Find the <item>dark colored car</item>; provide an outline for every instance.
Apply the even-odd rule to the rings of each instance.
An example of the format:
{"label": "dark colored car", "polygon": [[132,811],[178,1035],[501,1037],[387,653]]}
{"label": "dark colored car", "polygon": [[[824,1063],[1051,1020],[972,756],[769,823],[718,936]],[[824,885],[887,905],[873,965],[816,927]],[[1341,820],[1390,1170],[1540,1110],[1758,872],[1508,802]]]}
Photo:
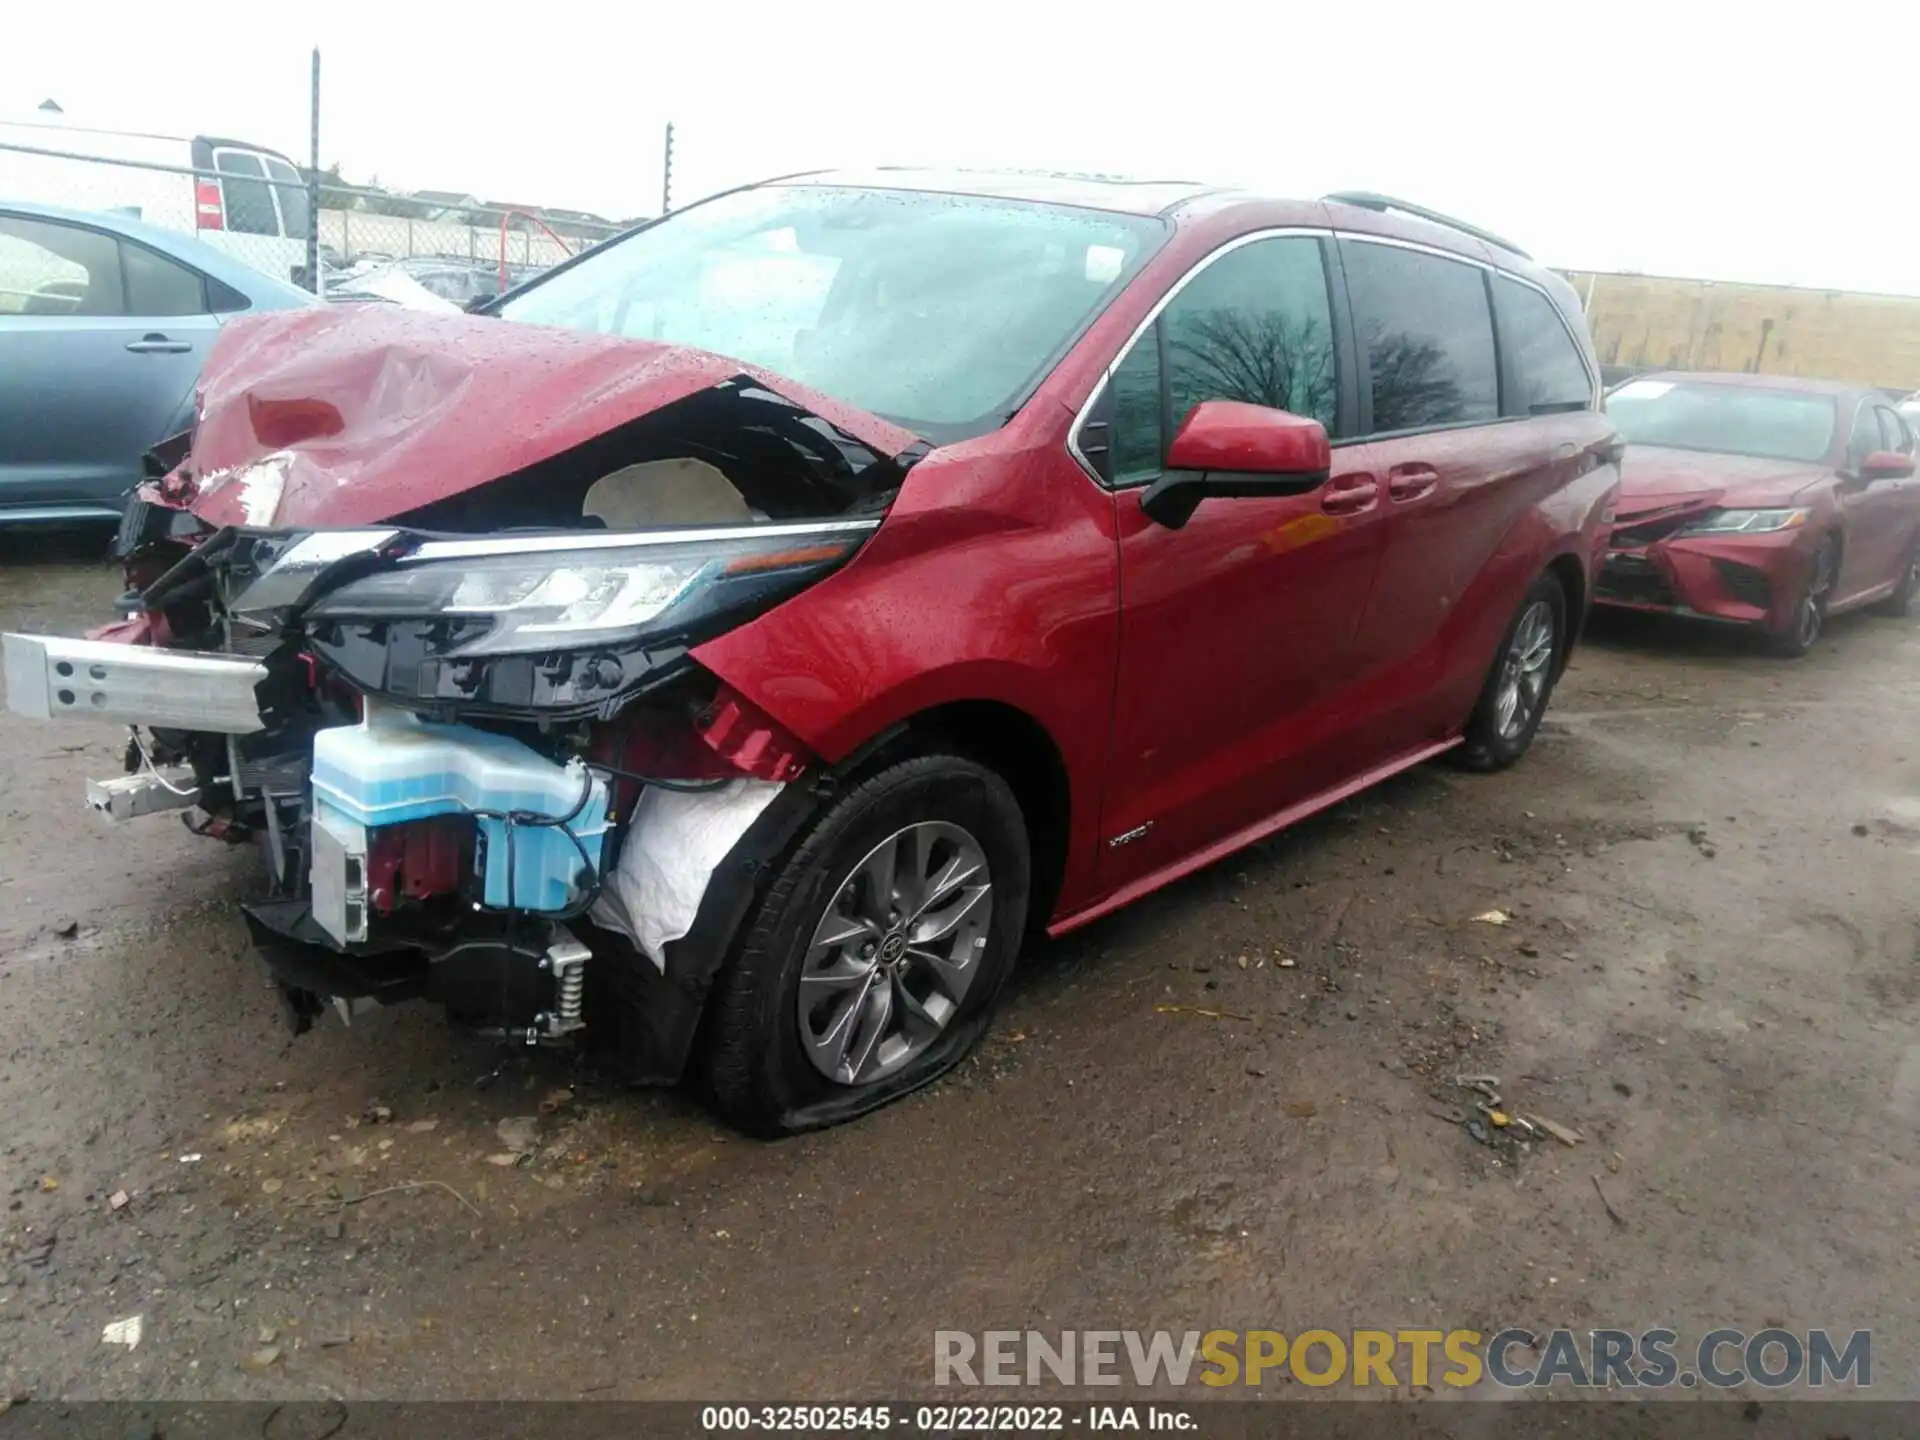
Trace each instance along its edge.
{"label": "dark colored car", "polygon": [[726,1116],[761,1134],[845,1120],[930,1080],[968,1052],[1027,939],[1074,928],[1394,773],[1446,752],[1490,770],[1527,750],[1585,615],[1619,480],[1594,357],[1571,289],[1503,242],[1380,202],[1280,202],[1193,186],[887,173],[784,181],[719,196],[573,259],[472,317],[350,307],[248,326],[210,368],[192,448],[129,516],[120,541],[139,606],[93,640],[6,636],[9,703],[28,714],[149,726],[127,778],[95,785],[95,803],[121,814],[193,802],[207,832],[261,844],[271,885],[245,912],[293,1019],[425,995],[462,1021],[532,1044],[598,1030],[636,1078],[670,1080],[695,1065]]}
{"label": "dark colored car", "polygon": [[1905,615],[1920,587],[1920,483],[1915,483],[1914,436],[1886,394],[1866,387],[1756,375],[1671,373],[1635,378],[1609,393],[1606,407],[1626,443],[1619,511],[1596,596],[1601,604],[1694,616],[1755,627],[1778,653],[1796,657],[1812,646],[1828,616],[1875,603]]}

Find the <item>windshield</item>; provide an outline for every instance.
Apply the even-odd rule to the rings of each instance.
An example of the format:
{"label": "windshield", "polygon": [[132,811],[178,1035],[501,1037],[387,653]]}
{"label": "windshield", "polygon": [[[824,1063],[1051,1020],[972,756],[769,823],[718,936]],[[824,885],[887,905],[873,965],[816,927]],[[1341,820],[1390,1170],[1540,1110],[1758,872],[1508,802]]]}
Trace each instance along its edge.
{"label": "windshield", "polygon": [[1651,379],[1630,381],[1608,395],[1605,409],[1627,442],[1792,461],[1823,461],[1831,451],[1836,425],[1836,402],[1829,396],[1715,383],[1693,383]]}
{"label": "windshield", "polygon": [[498,310],[509,319],[685,345],[718,352],[783,375],[942,443],[997,428],[1092,318],[1119,292],[1166,230],[1155,220],[1095,211],[952,195],[803,186],[768,186],[725,195],[679,213],[539,282]]}

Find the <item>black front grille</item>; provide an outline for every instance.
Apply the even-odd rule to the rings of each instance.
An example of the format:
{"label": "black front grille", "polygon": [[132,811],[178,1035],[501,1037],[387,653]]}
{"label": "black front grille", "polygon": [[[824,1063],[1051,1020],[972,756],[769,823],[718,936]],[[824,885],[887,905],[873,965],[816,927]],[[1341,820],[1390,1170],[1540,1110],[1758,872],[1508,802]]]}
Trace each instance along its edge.
{"label": "black front grille", "polygon": [[1743,603],[1765,610],[1772,607],[1772,595],[1770,581],[1764,572],[1756,568],[1730,561],[1715,559],[1715,568],[1723,586],[1733,598]]}
{"label": "black front grille", "polygon": [[1677,598],[1658,568],[1642,557],[1626,555],[1609,557],[1598,576],[1597,597],[1636,604],[1671,606],[1678,604]]}

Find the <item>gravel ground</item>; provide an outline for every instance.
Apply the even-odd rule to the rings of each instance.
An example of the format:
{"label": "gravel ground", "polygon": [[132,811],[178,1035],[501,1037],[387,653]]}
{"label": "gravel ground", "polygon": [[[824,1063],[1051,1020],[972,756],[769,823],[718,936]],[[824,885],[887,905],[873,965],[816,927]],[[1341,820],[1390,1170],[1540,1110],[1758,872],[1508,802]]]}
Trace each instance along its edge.
{"label": "gravel ground", "polygon": [[[980,1055],[945,1083],[851,1128],[770,1146],[734,1138],[682,1095],[614,1092],[561,1056],[506,1054],[449,1033],[427,1008],[401,1008],[287,1037],[233,911],[254,863],[161,817],[111,829],[79,811],[80,778],[117,770],[115,733],[0,721],[0,1397],[843,1398],[927,1391],[934,1328],[1468,1326],[1872,1327],[1877,1394],[1920,1395],[1912,1197],[1920,1187],[1920,967],[1910,887],[1920,846],[1919,626],[1845,619],[1806,661],[1774,662],[1733,636],[1666,624],[1607,623],[1577,657],[1528,761],[1494,778],[1424,767],[1030,957]],[[0,540],[0,626],[68,630],[98,621],[119,585],[86,541]],[[1510,1103],[1584,1135],[1519,1153],[1480,1144],[1448,1116],[1458,1072],[1497,1073]],[[103,1325],[138,1315],[137,1349],[102,1344]]]}

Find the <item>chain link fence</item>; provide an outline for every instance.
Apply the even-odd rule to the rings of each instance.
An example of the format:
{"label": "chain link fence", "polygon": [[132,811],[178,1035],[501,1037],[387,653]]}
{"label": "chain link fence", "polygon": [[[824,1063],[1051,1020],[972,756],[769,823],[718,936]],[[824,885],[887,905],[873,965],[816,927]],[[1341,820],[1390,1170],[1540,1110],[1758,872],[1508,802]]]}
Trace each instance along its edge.
{"label": "chain link fence", "polygon": [[492,205],[465,197],[401,196],[364,188],[324,184],[317,188],[318,241],[327,293],[337,296],[351,294],[372,274],[376,281],[396,273],[454,304],[466,304],[514,285],[619,232],[619,226],[595,216],[528,207]]}
{"label": "chain link fence", "polygon": [[[317,177],[276,152],[206,137],[178,138],[57,129],[13,139],[20,127],[0,127],[0,201],[28,201],[80,212],[112,212],[193,237],[256,269],[340,300],[386,301],[424,308],[461,307],[511,287],[619,231],[621,226],[596,216],[529,205],[496,205],[472,197],[425,192],[402,194]],[[309,267],[310,240],[319,263],[317,276]],[[142,151],[140,159],[99,152]]]}

